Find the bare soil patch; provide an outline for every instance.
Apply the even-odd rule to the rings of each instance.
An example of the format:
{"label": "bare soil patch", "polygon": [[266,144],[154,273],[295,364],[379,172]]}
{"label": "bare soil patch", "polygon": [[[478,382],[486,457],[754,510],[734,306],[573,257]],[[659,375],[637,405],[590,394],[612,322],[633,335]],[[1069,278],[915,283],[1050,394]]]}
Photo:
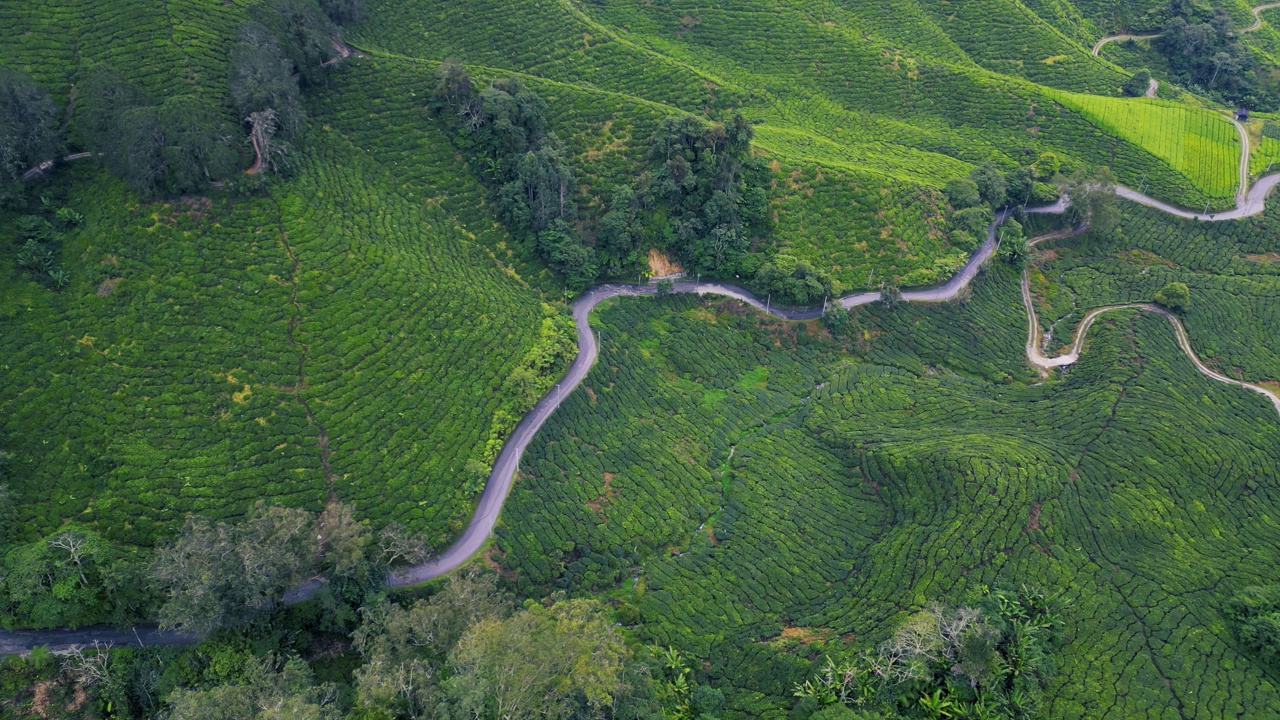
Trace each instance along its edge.
{"label": "bare soil patch", "polygon": [[648,252],[647,258],[649,270],[652,275],[658,277],[666,276],[684,272],[684,268],[679,263],[674,261],[665,253],[655,248],[651,248]]}

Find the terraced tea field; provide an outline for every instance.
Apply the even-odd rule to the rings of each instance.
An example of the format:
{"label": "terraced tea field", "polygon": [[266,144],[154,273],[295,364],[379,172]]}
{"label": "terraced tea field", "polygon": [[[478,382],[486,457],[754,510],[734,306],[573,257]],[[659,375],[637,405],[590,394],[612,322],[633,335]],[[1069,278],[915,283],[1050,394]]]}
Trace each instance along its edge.
{"label": "terraced tea field", "polygon": [[[437,203],[423,204],[339,132],[319,132],[297,181],[262,199],[142,203],[115,184],[87,171],[67,201],[89,218],[63,252],[81,260],[71,288],[51,294],[7,269],[0,304],[6,329],[0,343],[8,360],[0,401],[0,435],[24,479],[14,489],[28,509],[11,538],[31,540],[72,519],[93,522],[112,540],[149,545],[187,511],[234,517],[260,497],[316,508],[332,490],[352,499],[368,517],[420,526],[441,543],[462,527],[479,486],[464,481],[468,462],[482,462],[491,434],[510,430],[497,416],[516,394],[506,381],[539,337],[540,299],[518,275],[504,268]],[[434,158],[447,174],[452,156]],[[50,437],[74,438],[66,443],[47,444]]]}
{"label": "terraced tea field", "polygon": [[[872,645],[911,608],[986,584],[1037,581],[1068,596],[1068,642],[1043,710],[1047,717],[1133,716],[1150,707],[1180,706],[1187,717],[1266,717],[1280,706],[1268,675],[1234,649],[1215,609],[1231,589],[1273,578],[1271,563],[1249,549],[1276,543],[1276,530],[1262,515],[1279,490],[1269,478],[1277,464],[1275,408],[1259,396],[1207,381],[1179,354],[1164,319],[1142,314],[1107,315],[1093,328],[1088,353],[1063,382],[1044,385],[1006,384],[1026,369],[986,358],[1018,357],[1023,332],[1015,273],[999,267],[979,278],[969,305],[855,310],[850,345],[841,348],[818,324],[784,324],[717,300],[619,301],[597,312],[603,345],[600,362],[530,449],[498,535],[502,566],[525,593],[602,591],[638,612],[637,635],[709,659],[704,676],[729,692],[728,705],[746,717],[787,717],[792,684],[806,678],[825,653]],[[909,328],[914,345],[884,329]]]}
{"label": "terraced tea field", "polygon": [[[494,183],[504,165],[536,156],[485,148],[434,99],[444,58],[457,58],[478,90],[513,77],[547,110],[521,129],[555,153],[564,232],[597,261],[615,191],[631,188],[638,257],[699,229],[649,181],[672,167],[652,138],[672,118],[752,124],[732,172],[680,175],[722,205],[749,170],[762,206],[740,239],[745,260],[716,280],[748,284],[762,263],[810,262],[817,293],[941,283],[973,249],[943,188],[985,162],[1001,169],[1110,166],[1121,183],[1180,209],[1123,203],[1119,228],[1038,245],[1027,272],[1037,314],[1056,351],[1085,312],[1102,305],[1145,302],[1174,280],[1188,285],[1193,302],[1180,316],[1200,357],[1225,375],[1271,386],[1280,379],[1280,208],[1255,217],[1266,183],[1224,223],[1170,218],[1236,204],[1241,142],[1225,113],[1188,103],[1118,97],[1132,70],[1089,53],[1098,36],[1163,11],[1157,1],[740,0],[369,0],[367,20],[339,31],[356,53],[304,89],[308,124],[287,149],[290,170],[254,194],[238,170],[207,195],[143,199],[112,178],[91,154],[30,183],[26,205],[0,211],[0,370],[0,475],[12,493],[0,568],[60,528],[87,527],[139,557],[171,538],[187,514],[234,521],[259,499],[315,511],[340,498],[378,530],[394,520],[443,550],[471,517],[499,450],[537,398],[558,393],[574,349],[569,291],[543,246],[547,228],[515,228],[510,202],[533,186]],[[600,358],[544,425],[517,436],[528,445],[504,508],[486,563],[522,601],[567,595],[603,599],[631,643],[675,648],[690,660],[689,682],[723,691],[725,707],[703,717],[808,719],[794,692],[829,656],[857,657],[931,600],[954,604],[986,587],[1038,584],[1070,601],[1037,717],[1270,717],[1280,714],[1276,677],[1229,633],[1219,609],[1245,585],[1276,583],[1274,506],[1280,495],[1280,425],[1267,398],[1204,377],[1181,351],[1164,317],[1123,309],[1099,317],[1076,364],[1045,377],[1028,363],[1020,267],[995,258],[950,303],[876,302],[818,320],[786,321],[729,301],[684,296],[610,299],[593,312]],[[228,103],[227,51],[258,0],[0,3],[0,65],[30,72],[69,114],[60,155],[85,149],[73,90],[95,63],[110,62],[154,100],[193,94],[221,105],[237,134],[247,131]],[[23,213],[82,212],[48,243],[70,279],[61,289],[19,266]],[[359,705],[356,650],[314,661],[355,717],[410,717]],[[305,621],[341,647],[359,619],[352,603],[346,616],[324,609]],[[1255,175],[1280,158],[1280,140],[1264,127],[1246,165]],[[1235,21],[1253,16],[1238,0],[1214,0]],[[1030,215],[1027,234],[1055,229],[1054,220]],[[915,700],[890,708],[908,718],[927,715]],[[710,124],[695,143],[727,142]],[[1252,48],[1275,42],[1265,24]]]}
{"label": "terraced tea field", "polygon": [[1280,252],[1279,212],[1272,210],[1251,221],[1217,224],[1184,223],[1146,209],[1127,209],[1123,233],[1113,236],[1083,235],[1044,246],[1045,258],[1037,262],[1039,310],[1043,326],[1055,325],[1056,344],[1066,341],[1074,324],[1087,309],[1113,303],[1149,301],[1157,290],[1170,282],[1184,282],[1192,288],[1193,304],[1181,315],[1200,354],[1208,363],[1234,377],[1257,382],[1280,380],[1280,349],[1277,345],[1275,328],[1280,327],[1276,298],[1280,295],[1280,270],[1273,258]]}
{"label": "terraced tea field", "polygon": [[1215,199],[1234,198],[1239,182],[1237,166],[1241,150],[1237,130],[1227,117],[1219,113],[1166,101],[1138,98],[1126,99],[1053,92],[1054,99],[1076,110],[1104,131],[1125,138],[1166,162],[1189,179],[1208,196]]}

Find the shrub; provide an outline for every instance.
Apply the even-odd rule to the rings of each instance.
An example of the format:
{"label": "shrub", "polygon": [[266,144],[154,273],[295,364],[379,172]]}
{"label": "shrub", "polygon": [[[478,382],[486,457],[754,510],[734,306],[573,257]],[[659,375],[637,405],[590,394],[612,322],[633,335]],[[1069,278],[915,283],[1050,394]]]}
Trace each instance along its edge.
{"label": "shrub", "polygon": [[1144,96],[1149,86],[1151,78],[1150,72],[1146,70],[1141,70],[1136,73],[1127,80],[1122,89],[1123,93],[1130,97],[1140,97]]}
{"label": "shrub", "polygon": [[955,178],[947,181],[944,191],[953,208],[962,209],[976,206],[982,202],[982,197],[976,183],[971,178]]}
{"label": "shrub", "polygon": [[1224,613],[1238,640],[1250,652],[1255,654],[1264,663],[1280,669],[1280,585],[1245,587],[1225,604]]}
{"label": "shrub", "polygon": [[1183,311],[1189,308],[1191,304],[1190,292],[1188,286],[1181,282],[1171,282],[1159,290],[1154,295],[1155,302],[1167,308],[1178,311]]}

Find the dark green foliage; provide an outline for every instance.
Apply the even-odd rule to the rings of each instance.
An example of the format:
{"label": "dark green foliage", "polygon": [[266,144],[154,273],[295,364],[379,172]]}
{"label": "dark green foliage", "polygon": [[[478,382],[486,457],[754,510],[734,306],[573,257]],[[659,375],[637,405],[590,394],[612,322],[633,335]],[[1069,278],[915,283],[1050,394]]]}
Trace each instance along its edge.
{"label": "dark green foliage", "polygon": [[596,238],[596,247],[603,260],[602,269],[608,274],[617,275],[640,264],[643,258],[640,245],[643,239],[641,229],[637,224],[638,202],[634,191],[630,185],[621,185],[615,189],[609,203],[609,211],[602,216]]}
{"label": "dark green foliage", "polygon": [[57,142],[56,121],[57,110],[49,95],[48,90],[40,85],[28,74],[0,66],[0,202],[15,192],[25,171],[53,157]]}
{"label": "dark green foliage", "polygon": [[953,208],[960,209],[972,207],[981,203],[983,199],[976,182],[970,178],[955,178],[946,182],[945,192],[949,201]]}
{"label": "dark green foliage", "polygon": [[766,171],[760,162],[751,158],[752,128],[744,117],[736,113],[729,122],[708,124],[691,116],[668,117],[653,135],[650,152],[650,192],[656,201],[663,203],[667,219],[667,243],[686,266],[701,271],[725,273],[737,268],[743,260],[752,235],[765,231],[765,196],[762,184]]}
{"label": "dark green foliage", "polygon": [[1156,292],[1153,297],[1156,303],[1173,310],[1182,311],[1190,308],[1191,304],[1190,292],[1186,284],[1181,282],[1172,282]]}
{"label": "dark green foliage", "polygon": [[1190,6],[1173,11],[1177,14],[1164,27],[1160,36],[1153,41],[1153,45],[1165,59],[1172,74],[1179,81],[1223,101],[1252,108],[1272,109],[1276,107],[1277,98],[1269,88],[1262,88],[1259,83],[1259,63],[1254,54],[1246,47],[1232,27],[1232,19],[1224,12],[1218,11],[1206,20],[1189,14]]}
{"label": "dark green foliage", "polygon": [[138,192],[147,195],[160,193],[173,195],[206,190],[212,181],[222,179],[233,172],[238,159],[236,134],[218,105],[195,95],[173,95],[158,105],[149,104],[140,91],[124,80],[108,65],[93,68],[85,82],[81,129],[90,147],[103,155],[108,168]]}
{"label": "dark green foliage", "polygon": [[[116,128],[111,132],[117,137],[104,145],[104,158],[107,166],[115,176],[127,183],[134,191],[146,195],[152,195],[160,189],[166,169],[164,155],[165,139],[158,107],[144,105],[129,109],[115,116]],[[110,148],[110,155],[105,151]]]}
{"label": "dark green foliage", "polygon": [[234,171],[238,153],[234,150],[236,138],[230,125],[225,121],[219,108],[194,96],[176,96],[168,99],[158,108],[163,136],[163,148],[161,155],[167,167],[166,189],[174,195],[206,189],[211,181],[225,177]]}
{"label": "dark green foliage", "polygon": [[119,163],[123,156],[122,145],[126,143],[125,132],[129,129],[122,119],[125,113],[147,104],[142,94],[135,86],[120,75],[112,65],[104,63],[93,66],[77,86],[77,99],[79,128],[88,146],[107,157],[109,162]]}
{"label": "dark green foliage", "polygon": [[[332,39],[335,31],[330,20],[321,9],[315,0],[264,0],[250,8],[250,16],[273,35],[281,52],[292,64],[304,83],[311,84],[318,83],[328,74],[327,63],[338,55]],[[261,47],[261,39],[254,43]],[[242,33],[241,42],[245,39]]]}
{"label": "dark green foliage", "polygon": [[759,268],[755,276],[755,284],[758,291],[772,295],[781,303],[788,303],[796,305],[809,305],[822,302],[824,298],[838,298],[841,288],[827,275],[816,270],[807,262],[798,260],[792,256],[780,254],[774,256]]}
{"label": "dark green foliage", "polygon": [[120,625],[145,619],[156,597],[147,589],[144,559],[136,549],[123,548],[104,540],[89,527],[71,526],[28,544],[14,547],[5,555],[0,591],[0,617],[6,627],[17,625],[42,628],[108,623]]}
{"label": "dark green foliage", "polygon": [[341,25],[357,23],[365,19],[368,13],[366,0],[319,0],[319,5],[332,21]]}
{"label": "dark green foliage", "polygon": [[546,103],[515,78],[504,78],[477,92],[464,68],[448,60],[441,66],[433,103],[436,113],[452,125],[465,146],[485,168],[483,174],[493,193],[497,211],[512,234],[534,248],[540,257],[575,287],[585,287],[596,275],[595,261],[570,224],[577,218],[576,181],[559,139],[548,128]]}
{"label": "dark green foliage", "polygon": [[1007,201],[1010,206],[1020,206],[1031,204],[1035,198],[1036,183],[1034,170],[1027,166],[1021,166],[1005,175]]}
{"label": "dark green foliage", "polygon": [[305,117],[297,80],[293,75],[293,64],[284,54],[277,40],[266,27],[253,21],[241,27],[238,40],[231,52],[229,88],[230,98],[242,121],[247,121],[251,114],[269,109],[274,111],[283,137],[287,139],[297,134],[304,127]]}
{"label": "dark green foliage", "polygon": [[1224,606],[1224,613],[1240,643],[1263,663],[1276,670],[1280,670],[1280,586],[1270,585],[1245,588],[1230,598]]}
{"label": "dark green foliage", "polygon": [[1123,93],[1130,97],[1141,97],[1145,95],[1149,86],[1151,78],[1150,72],[1146,70],[1141,70],[1136,73],[1125,82],[1122,88]]}
{"label": "dark green foliage", "polygon": [[1005,177],[993,163],[987,162],[975,168],[970,174],[970,178],[974,183],[982,201],[993,209],[1003,207],[1008,197],[1008,187]]}

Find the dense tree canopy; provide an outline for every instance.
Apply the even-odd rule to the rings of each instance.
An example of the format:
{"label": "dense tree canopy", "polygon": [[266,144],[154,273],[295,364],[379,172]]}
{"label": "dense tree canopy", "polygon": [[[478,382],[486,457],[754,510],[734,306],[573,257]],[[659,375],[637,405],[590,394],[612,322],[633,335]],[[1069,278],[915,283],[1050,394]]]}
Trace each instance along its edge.
{"label": "dense tree canopy", "polygon": [[1229,16],[1221,8],[1206,16],[1190,4],[1175,0],[1169,4],[1173,16],[1152,44],[1163,56],[1175,78],[1201,92],[1214,96],[1227,102],[1260,109],[1275,107],[1274,91],[1263,88],[1259,81],[1259,62],[1251,50],[1244,45]]}
{"label": "dense tree canopy", "polygon": [[1091,169],[1080,169],[1059,181],[1060,192],[1070,200],[1064,217],[1073,225],[1088,226],[1100,233],[1107,233],[1116,227],[1120,219],[1119,210],[1116,205],[1115,180],[1109,169],[1103,166]]}
{"label": "dense tree canopy", "polygon": [[575,286],[586,286],[597,275],[593,256],[575,230],[577,183],[560,140],[549,130],[546,102],[515,78],[501,78],[478,92],[466,71],[457,61],[447,60],[441,66],[432,104],[437,114],[452,124],[462,145],[474,153],[495,199],[498,213],[511,233],[528,244],[545,262]]}
{"label": "dense tree canopy", "polygon": [[4,198],[5,188],[15,186],[26,170],[52,158],[57,142],[56,128],[57,110],[47,91],[25,73],[0,67],[0,199]]}
{"label": "dense tree canopy", "polygon": [[304,126],[305,118],[297,79],[293,75],[293,63],[286,57],[274,35],[262,24],[250,22],[241,27],[238,40],[232,50],[229,69],[229,89],[231,101],[240,117],[247,120],[251,114],[269,109],[274,112],[281,134],[287,139],[297,134]]}
{"label": "dense tree canopy", "polygon": [[749,248],[752,235],[766,231],[764,176],[768,171],[749,154],[753,131],[748,121],[739,114],[727,122],[708,124],[691,116],[668,117],[662,121],[651,142],[650,153],[651,166],[649,191],[655,201],[664,203],[668,219],[666,242],[687,267],[708,272],[726,272],[738,266]]}
{"label": "dense tree canopy", "polygon": [[1190,292],[1188,286],[1181,282],[1171,282],[1156,292],[1153,298],[1157,303],[1172,310],[1187,310],[1191,304]]}

